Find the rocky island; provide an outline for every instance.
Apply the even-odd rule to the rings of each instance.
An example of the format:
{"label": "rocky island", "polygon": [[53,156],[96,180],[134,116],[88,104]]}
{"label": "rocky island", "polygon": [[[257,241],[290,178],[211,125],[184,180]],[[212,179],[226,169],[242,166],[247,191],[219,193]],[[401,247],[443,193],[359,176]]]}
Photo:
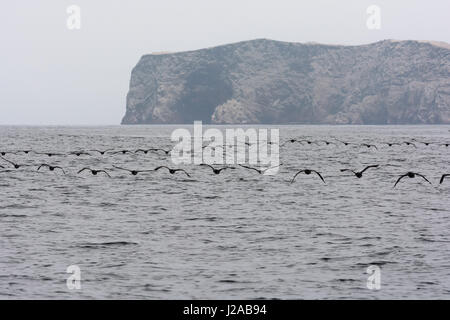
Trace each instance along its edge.
{"label": "rocky island", "polygon": [[232,124],[450,124],[450,44],[421,41],[401,41],[387,40],[366,45],[352,46],[291,43],[262,39],[258,39],[193,51],[144,55],[132,71],[126,111],[122,124],[182,124],[200,120],[205,123]]}

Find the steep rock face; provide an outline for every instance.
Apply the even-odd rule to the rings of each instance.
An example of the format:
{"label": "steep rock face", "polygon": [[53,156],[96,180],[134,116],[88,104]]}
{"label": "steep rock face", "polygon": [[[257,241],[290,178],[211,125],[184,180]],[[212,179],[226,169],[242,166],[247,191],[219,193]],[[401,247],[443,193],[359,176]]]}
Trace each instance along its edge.
{"label": "steep rock face", "polygon": [[201,120],[205,123],[224,123],[231,124],[254,123],[383,124],[427,124],[450,123],[450,50],[448,46],[416,41],[383,41],[363,46],[344,46],[290,43],[260,39],[187,52],[143,56],[132,72],[129,92],[127,96],[127,109],[122,124],[181,123],[191,123],[195,120]]}

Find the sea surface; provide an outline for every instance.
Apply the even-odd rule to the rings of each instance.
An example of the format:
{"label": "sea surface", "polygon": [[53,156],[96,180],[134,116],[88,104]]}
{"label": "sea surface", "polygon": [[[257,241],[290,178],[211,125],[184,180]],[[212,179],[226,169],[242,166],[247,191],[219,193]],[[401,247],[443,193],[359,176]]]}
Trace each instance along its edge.
{"label": "sea surface", "polygon": [[[179,172],[172,175],[163,170],[132,175],[113,166],[135,169],[152,169],[162,164],[178,168],[164,152],[143,154],[105,154],[49,156],[40,154],[6,154],[4,158],[30,167],[15,169],[6,161],[0,162],[0,211],[0,299],[419,299],[450,299],[450,178],[439,185],[441,174],[450,173],[450,148],[438,144],[450,141],[450,126],[259,126],[258,128],[280,128],[280,144],[290,138],[332,141],[336,144],[289,143],[279,148],[281,166],[277,175],[264,175],[238,166],[216,175],[208,168],[192,164],[181,165],[192,177]],[[0,131],[0,152],[27,149],[44,152],[67,153],[71,151],[111,148],[115,150],[173,146],[169,135],[180,126],[44,127],[15,127],[1,126]],[[71,275],[65,271],[72,265],[79,266],[81,273],[81,289],[68,290],[66,279]],[[368,266],[380,267],[380,290],[367,289]],[[419,177],[403,179],[393,188],[398,176],[410,170],[425,175],[432,185]],[[366,171],[361,179],[339,169],[348,168],[359,170],[370,164],[381,165]],[[298,176],[293,184],[289,182],[298,170],[307,168],[320,171],[326,184],[316,174]],[[102,174],[94,176],[88,172],[76,173],[84,167],[109,170],[112,179]],[[414,138],[432,145],[416,142],[417,148],[404,144],[390,147],[382,143],[410,141]],[[36,169],[42,163],[62,166],[67,175],[58,170]],[[360,142],[375,144],[378,149],[359,146]],[[337,140],[355,143],[347,146]]]}

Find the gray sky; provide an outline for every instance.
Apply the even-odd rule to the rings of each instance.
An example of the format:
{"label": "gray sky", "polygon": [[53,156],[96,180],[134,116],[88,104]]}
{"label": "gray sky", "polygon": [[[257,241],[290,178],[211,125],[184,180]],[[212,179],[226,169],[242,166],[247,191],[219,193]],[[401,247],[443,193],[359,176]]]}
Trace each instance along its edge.
{"label": "gray sky", "polygon": [[[16,0],[2,3],[0,18],[0,38],[3,46],[0,52],[0,124],[119,124],[125,112],[125,101],[131,70],[143,54],[159,51],[181,51],[258,38],[298,42],[313,42],[340,44],[363,44],[385,39],[402,39],[433,40],[450,42],[450,0],[341,0],[317,0],[313,1],[285,0],[73,0]],[[372,3],[381,7],[381,30],[369,30],[365,24],[368,17],[366,10]],[[66,10],[69,5],[78,5],[81,9],[81,30],[68,30],[66,23],[68,16]]]}

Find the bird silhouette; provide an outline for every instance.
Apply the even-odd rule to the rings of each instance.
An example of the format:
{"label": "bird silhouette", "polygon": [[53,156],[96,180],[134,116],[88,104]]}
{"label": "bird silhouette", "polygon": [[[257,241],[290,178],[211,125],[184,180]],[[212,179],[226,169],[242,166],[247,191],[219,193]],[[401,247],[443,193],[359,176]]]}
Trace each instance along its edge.
{"label": "bird silhouette", "polygon": [[157,171],[163,168],[167,169],[168,170],[170,174],[175,174],[177,172],[181,172],[185,173],[188,177],[191,177],[189,173],[188,173],[183,169],[173,169],[166,166],[160,166],[156,168],[155,167],[154,171]]}
{"label": "bird silhouette", "polygon": [[135,176],[140,173],[154,171],[152,170],[132,170],[120,167],[113,165],[114,168],[121,170],[130,172],[131,174]]}
{"label": "bird silhouette", "polygon": [[48,171],[54,171],[56,169],[60,169],[65,175],[66,173],[62,167],[58,166],[54,166],[46,164],[42,164],[38,167],[37,171],[39,171],[42,167],[46,167],[50,170]]}
{"label": "bird silhouette", "polygon": [[94,149],[93,150],[89,150],[89,151],[96,152],[102,155],[103,155],[108,152],[114,150],[112,149],[100,150]]}
{"label": "bird silhouette", "polygon": [[152,148],[148,150],[152,151],[156,151],[154,152],[162,151],[167,155],[172,151],[170,150],[166,150],[162,148]]}
{"label": "bird silhouette", "polygon": [[75,151],[68,153],[71,155],[76,155],[78,157],[82,155],[90,155],[90,153],[82,151]]}
{"label": "bird silhouette", "polygon": [[111,154],[122,154],[133,153],[129,150],[118,150],[120,151],[116,151]]}
{"label": "bird silhouette", "polygon": [[309,169],[305,169],[298,171],[293,177],[290,183],[293,183],[298,175],[301,173],[303,173],[307,175],[311,175],[309,174],[313,173],[317,174],[324,183],[325,183],[325,181],[321,174],[318,171]]}
{"label": "bird silhouette", "polygon": [[260,174],[263,174],[267,171],[271,169],[273,169],[282,165],[282,164],[277,165],[272,167],[266,168],[261,169],[259,168],[252,167],[240,164],[238,165],[240,166],[247,169],[256,171],[257,172]]}
{"label": "bird silhouette", "polygon": [[405,177],[414,178],[417,176],[419,176],[421,177],[430,184],[432,183],[423,175],[418,173],[411,172],[407,172],[406,174],[400,176],[394,185],[394,189],[398,183]]}
{"label": "bird silhouette", "polygon": [[208,164],[203,163],[199,165],[202,166],[206,166],[212,169],[213,173],[216,174],[220,174],[221,172],[222,171],[228,169],[236,169],[233,167],[228,167],[228,166],[220,168],[215,168],[212,166]]}
{"label": "bird silhouette", "polygon": [[41,152],[35,152],[36,154],[43,155],[47,155],[49,157],[58,156],[62,156],[65,154],[57,153],[53,153],[49,152],[51,153]]}
{"label": "bird silhouette", "polygon": [[4,161],[9,163],[10,164],[16,169],[18,169],[22,167],[27,167],[31,166],[29,165],[18,164],[5,158],[1,156],[0,155],[0,159],[4,160]]}
{"label": "bird silhouette", "polygon": [[349,171],[353,173],[357,178],[361,178],[364,172],[370,168],[376,168],[380,166],[378,165],[370,165],[368,166],[362,170],[358,172],[353,171],[355,170],[347,169],[342,169],[339,171],[344,172]]}
{"label": "bird silhouette", "polygon": [[391,147],[395,145],[402,145],[400,143],[390,142],[386,143],[383,144],[385,144],[390,147]]}
{"label": "bird silhouette", "polygon": [[370,148],[376,148],[374,149],[378,150],[377,146],[373,144],[362,143],[361,145],[360,143],[360,146]]}
{"label": "bird silhouette", "polygon": [[412,146],[416,148],[418,147],[413,143],[408,141],[405,141],[401,144],[406,144],[408,146]]}
{"label": "bird silhouette", "polygon": [[79,174],[83,172],[84,171],[90,171],[92,175],[96,176],[100,173],[104,173],[105,174],[110,178],[111,178],[110,174],[105,170],[96,170],[89,168],[85,167],[87,168],[84,168],[78,171],[77,174]]}

